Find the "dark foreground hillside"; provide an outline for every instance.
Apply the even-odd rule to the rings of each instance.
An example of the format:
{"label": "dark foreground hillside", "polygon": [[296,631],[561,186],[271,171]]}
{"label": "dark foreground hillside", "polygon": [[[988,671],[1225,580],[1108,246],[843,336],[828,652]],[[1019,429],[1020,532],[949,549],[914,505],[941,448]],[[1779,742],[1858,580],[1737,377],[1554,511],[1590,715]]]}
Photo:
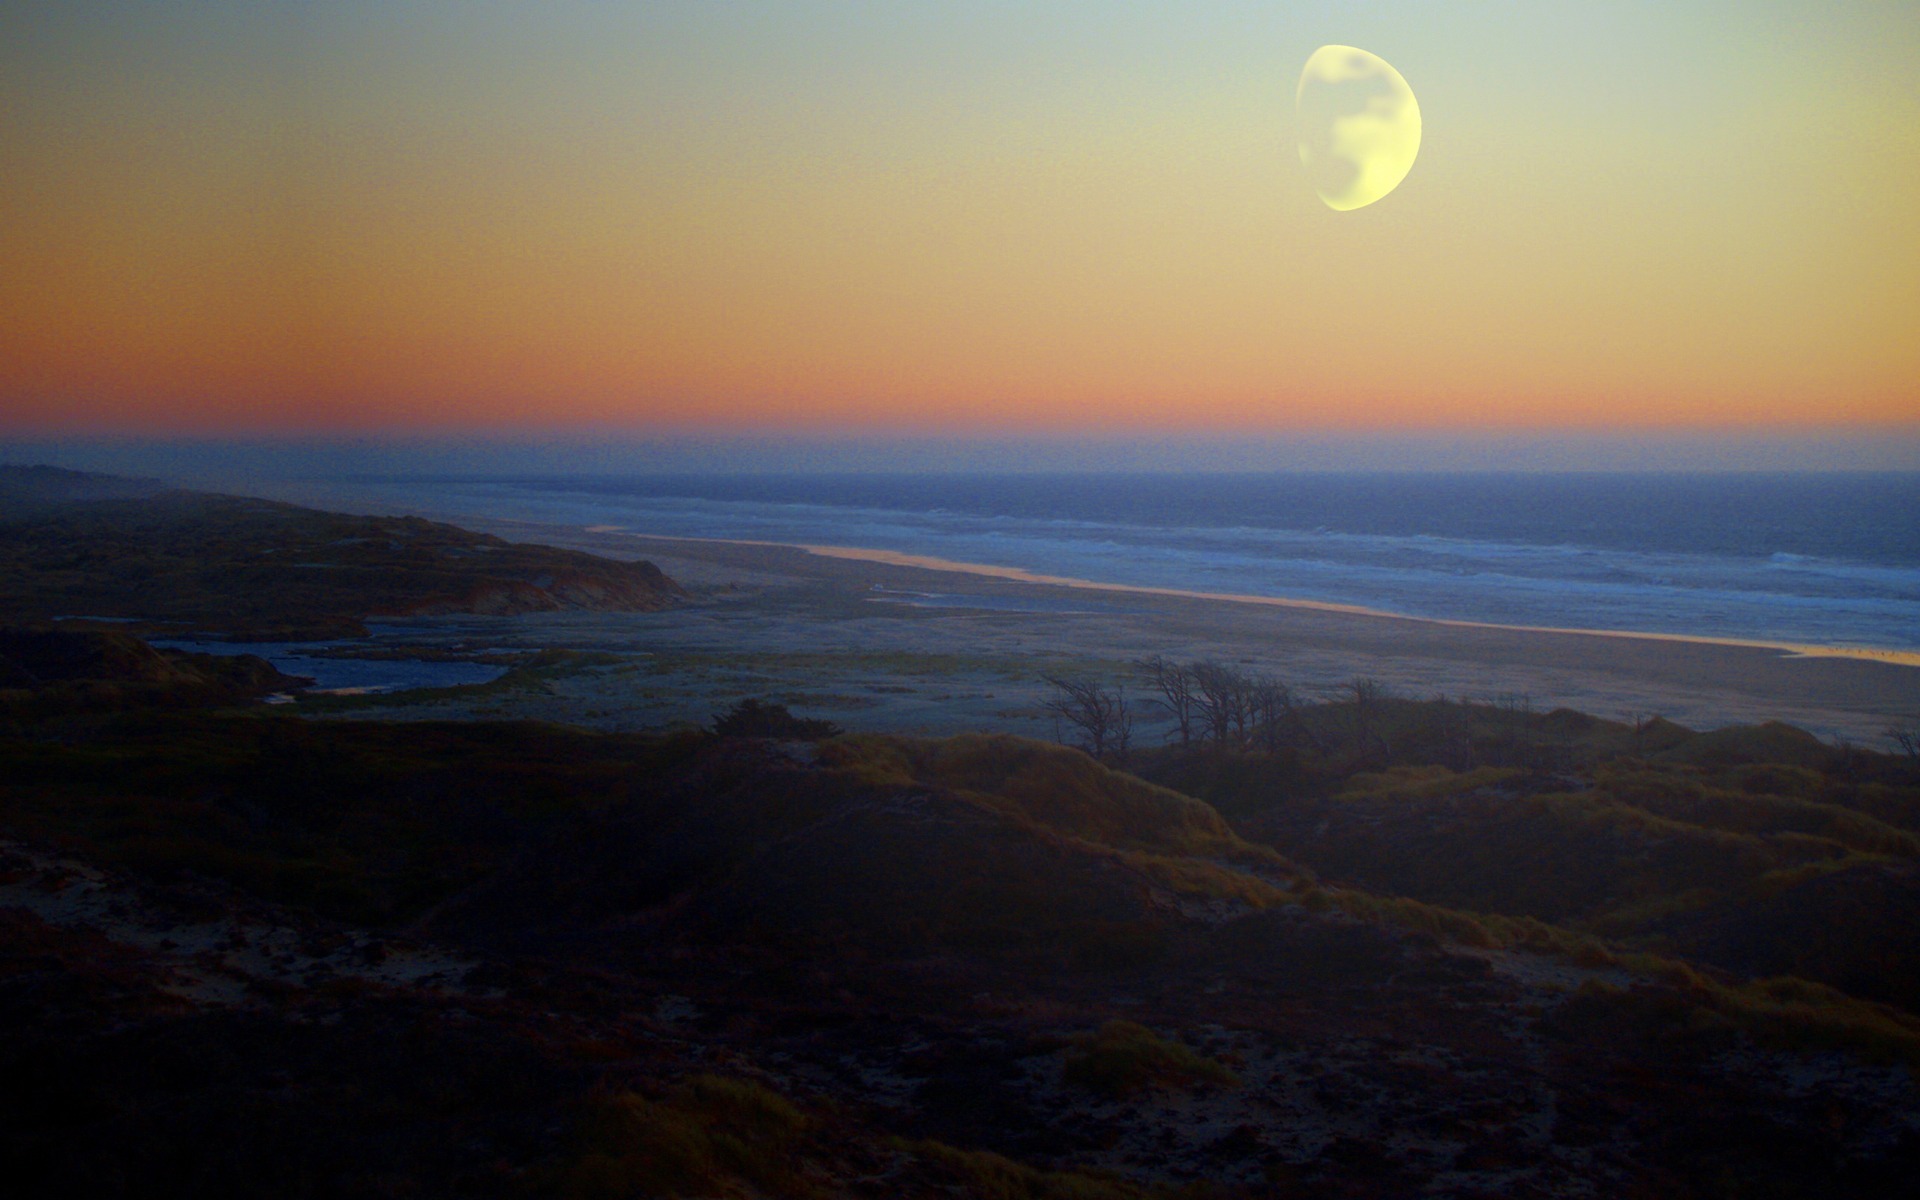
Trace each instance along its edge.
{"label": "dark foreground hillside", "polygon": [[1230,815],[1241,832],[1310,864],[1329,880],[1456,909],[1546,922],[1567,930],[1752,978],[1793,975],[1920,1012],[1920,759],[1866,753],[1778,723],[1697,733],[1655,718],[1627,725],[1565,710],[1541,713],[1449,702],[1376,701],[1364,751],[1354,736],[1354,704],[1327,704],[1305,713],[1302,744],[1271,753],[1172,748],[1136,755],[1132,767],[1145,776],[1204,798]]}
{"label": "dark foreground hillside", "polygon": [[[1145,1197],[1356,1196],[1901,1196],[1920,1175],[1920,1029],[1900,922],[1909,912],[1917,781],[1891,758],[1773,764],[1678,752],[1693,735],[1635,754],[1586,735],[1552,767],[1341,761],[1329,736],[1322,755],[1172,751],[1135,765],[1219,801],[1219,808],[1053,746],[1006,737],[782,739],[589,734],[537,724],[382,725],[208,709],[22,718],[1,740],[0,1155],[46,1195]],[[1810,905],[1825,930],[1817,949],[1801,944]]]}

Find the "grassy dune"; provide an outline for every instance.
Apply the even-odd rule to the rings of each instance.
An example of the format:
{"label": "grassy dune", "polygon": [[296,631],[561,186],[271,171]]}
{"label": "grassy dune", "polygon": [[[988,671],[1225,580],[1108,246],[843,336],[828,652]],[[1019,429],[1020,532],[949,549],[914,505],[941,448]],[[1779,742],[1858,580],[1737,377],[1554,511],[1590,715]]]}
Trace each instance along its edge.
{"label": "grassy dune", "polygon": [[[464,992],[347,981],[258,984],[244,1016],[200,1014],[145,986],[132,952],[8,917],[0,1000],[27,1031],[0,1064],[57,1078],[90,1118],[31,1135],[111,1170],[150,1168],[162,1112],[223,1112],[240,1093],[271,1127],[247,1135],[284,1158],[320,1130],[340,1149],[312,1177],[361,1161],[404,1175],[484,1139],[503,1173],[436,1170],[463,1194],[1100,1197],[1414,1194],[1452,1161],[1421,1147],[1458,1142],[1463,1162],[1529,1154],[1529,1099],[1549,1089],[1568,1141],[1526,1169],[1537,1174],[1600,1139],[1635,1145],[1652,1168],[1578,1159],[1621,1188],[1682,1178],[1686,1195],[1733,1195],[1767,1177],[1819,1185],[1845,1155],[1863,1196],[1910,1166],[1897,1142],[1846,1140],[1889,1116],[1887,1063],[1920,1070],[1911,808],[1920,784],[1908,763],[1856,752],[1778,763],[1759,757],[1798,739],[1722,732],[1703,755],[1671,729],[1634,754],[1634,733],[1550,715],[1501,714],[1476,763],[1422,763],[1418,730],[1390,726],[1388,753],[1342,746],[1351,713],[1313,710],[1322,745],[1261,753],[1203,748],[1136,754],[1123,769],[1057,745],[992,734],[936,739],[851,734],[814,742],[685,733],[611,736],[534,723],[387,723],[205,708],[29,718],[0,733],[0,829],[205,910],[228,902],[312,930],[431,938],[485,963]],[[1840,1123],[1796,1109],[1769,1080],[1801,1061],[1845,1079]],[[231,1040],[251,1021],[248,1058],[193,1058],[195,1085],[137,1075],[128,1065]],[[434,1090],[494,1060],[519,1064],[479,1092]],[[1528,1195],[1533,1175],[1490,1172],[1483,1192]],[[1699,1142],[1738,1147],[1738,1170],[1688,1157]],[[371,1098],[341,1079],[408,1079]],[[1315,1125],[1372,1132],[1281,1143]],[[1485,714],[1421,707],[1436,720],[1473,723]],[[398,1147],[377,1131],[397,1121],[418,1144]],[[1168,784],[1197,782],[1219,806]]]}

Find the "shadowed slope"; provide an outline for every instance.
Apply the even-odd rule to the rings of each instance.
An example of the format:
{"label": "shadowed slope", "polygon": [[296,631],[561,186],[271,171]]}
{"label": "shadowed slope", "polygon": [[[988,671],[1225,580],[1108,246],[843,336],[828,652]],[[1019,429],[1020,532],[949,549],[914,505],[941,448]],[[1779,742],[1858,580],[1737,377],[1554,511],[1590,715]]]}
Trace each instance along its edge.
{"label": "shadowed slope", "polygon": [[1272,881],[1194,855],[1240,858],[1272,877],[1287,874],[1279,856],[1239,841],[1207,805],[1109,770],[1073,750],[1007,737],[924,740],[862,736],[826,742],[813,762],[779,743],[719,738],[668,771],[634,783],[625,802],[571,818],[503,875],[451,904],[435,920],[442,927],[506,937],[514,944],[601,944],[639,927],[677,930],[707,939],[772,937],[830,943],[856,937],[869,946],[963,947],[1017,955],[1036,953],[1089,964],[1154,953],[1165,920],[1181,915],[1183,903],[1262,907],[1285,899]]}
{"label": "shadowed slope", "polygon": [[[6,835],[58,850],[8,847],[0,882],[20,912],[0,912],[0,1002],[15,1033],[0,1050],[0,1145],[18,1160],[67,1166],[90,1194],[140,1194],[140,1178],[179,1179],[238,1194],[599,1195],[1169,1197],[1652,1194],[1880,1195],[1920,1161],[1912,1078],[1860,1056],[1920,1062],[1913,1020],[1797,979],[1735,987],[1679,964],[1474,938],[1473,918],[1311,885],[1276,855],[1239,841],[1212,809],[1059,748],[1015,739],[847,739],[820,745],[703,735],[609,736],[538,725],[382,724],[177,712],[99,722],[83,738],[7,736],[0,816]],[[1443,806],[1459,779],[1405,771],[1358,780],[1339,795]],[[1468,786],[1508,787],[1525,777],[1495,771]],[[1632,829],[1680,824],[1640,812]]]}
{"label": "shadowed slope", "polygon": [[864,736],[845,737],[822,748],[822,761],[876,783],[948,788],[999,811],[1064,834],[1115,847],[1190,853],[1227,851],[1247,848],[1215,810],[1203,802],[1100,765],[1077,750],[1009,735],[963,735],[946,739]]}
{"label": "shadowed slope", "polygon": [[[650,611],[683,599],[683,590],[650,563],[614,561],[576,551],[519,544],[414,517],[367,517],[330,513],[270,501],[167,490],[139,498],[67,498],[73,489],[56,490],[52,499],[12,500],[0,489],[0,619],[17,623],[79,616],[137,622],[139,632],[208,630],[246,637],[334,636],[361,631],[364,617],[468,612],[498,614],[571,609]],[[25,468],[0,468],[0,481],[19,484]]]}

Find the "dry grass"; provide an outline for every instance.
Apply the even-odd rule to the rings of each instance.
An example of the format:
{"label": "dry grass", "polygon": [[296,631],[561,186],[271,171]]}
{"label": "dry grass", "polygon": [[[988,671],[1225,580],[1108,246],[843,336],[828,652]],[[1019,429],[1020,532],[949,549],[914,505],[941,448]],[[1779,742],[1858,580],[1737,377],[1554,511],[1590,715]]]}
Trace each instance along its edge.
{"label": "dry grass", "polygon": [[957,1190],[954,1194],[981,1200],[1146,1200],[1152,1193],[1117,1177],[1074,1171],[1043,1171],[992,1152],[963,1150],[934,1140],[910,1142],[897,1141],[894,1146],[912,1156],[921,1168],[931,1168],[931,1174],[948,1179]]}
{"label": "dry grass", "polygon": [[799,1153],[811,1122],[789,1101],[755,1082],[712,1075],[698,1075],[685,1080],[668,1096],[657,1099],[626,1091],[590,1102],[579,1125],[577,1156],[545,1181],[549,1193],[579,1200],[633,1196],[708,1196],[740,1194],[743,1189],[798,1199],[822,1194],[806,1177]]}
{"label": "dry grass", "polygon": [[1241,1080],[1222,1064],[1199,1054],[1180,1042],[1164,1039],[1144,1026],[1131,1021],[1112,1020],[1090,1035],[1083,1035],[1068,1049],[1063,1068],[1064,1082],[1116,1098],[1155,1088],[1183,1089],[1198,1086],[1238,1086]]}
{"label": "dry grass", "polygon": [[1008,735],[966,735],[942,739],[858,735],[839,739],[821,747],[821,760],[874,785],[940,787],[976,802],[1065,835],[1116,848],[1182,853],[1259,852],[1236,836],[1219,813],[1206,803],[1113,770],[1070,748]]}

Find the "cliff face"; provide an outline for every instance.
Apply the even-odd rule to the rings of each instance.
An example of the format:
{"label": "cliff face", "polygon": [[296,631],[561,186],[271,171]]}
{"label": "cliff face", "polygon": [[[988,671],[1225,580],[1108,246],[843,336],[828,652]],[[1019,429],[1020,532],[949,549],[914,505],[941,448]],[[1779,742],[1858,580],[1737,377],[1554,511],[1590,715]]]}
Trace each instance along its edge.
{"label": "cliff face", "polygon": [[652,611],[680,602],[686,593],[651,563],[615,561],[576,551],[522,544],[412,517],[350,516],[255,499],[163,490],[135,499],[111,486],[111,477],[70,478],[33,469],[0,468],[0,619],[22,624],[65,616],[110,617],[137,634],[205,630],[241,637],[292,639],[353,634],[365,617],[471,613],[501,615],[557,610]]}

